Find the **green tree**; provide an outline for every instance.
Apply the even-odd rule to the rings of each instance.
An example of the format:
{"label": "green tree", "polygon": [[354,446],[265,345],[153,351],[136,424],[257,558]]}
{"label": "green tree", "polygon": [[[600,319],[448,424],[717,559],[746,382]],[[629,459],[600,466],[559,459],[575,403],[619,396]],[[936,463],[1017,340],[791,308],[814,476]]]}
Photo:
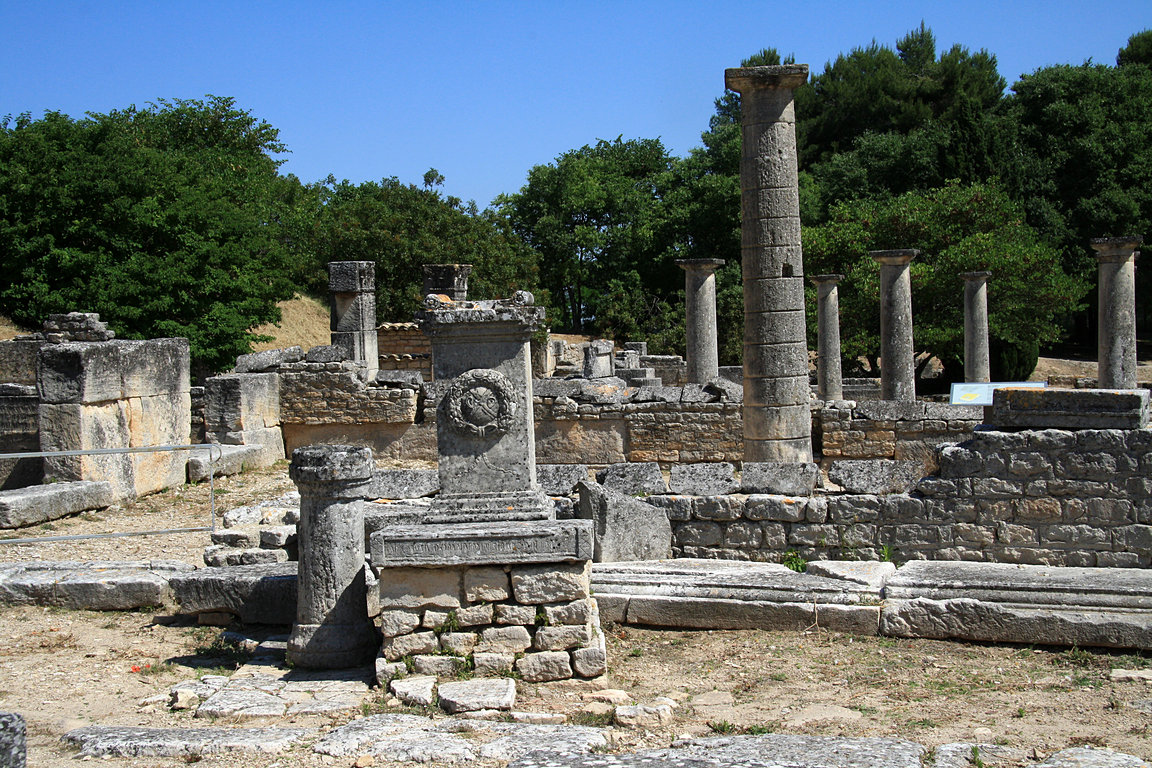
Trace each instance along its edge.
{"label": "green tree", "polygon": [[424,188],[404,184],[395,178],[355,185],[346,180],[337,183],[333,177],[309,187],[311,211],[303,218],[311,223],[302,249],[307,255],[297,279],[316,295],[327,296],[327,262],[341,260],[375,261],[376,267],[376,313],[380,321],[409,320],[422,301],[423,265],[441,263],[472,263],[469,295],[482,298],[508,297],[517,289],[533,290],[537,287],[534,255],[492,210],[481,211],[453,196],[443,197],[435,187],[443,184],[443,176],[431,168],[424,176]]}
{"label": "green tree", "polygon": [[[879,268],[868,251],[916,247],[922,254],[911,264],[915,349],[937,357],[945,366],[944,381],[963,378],[963,317],[961,272],[987,270],[993,273],[988,285],[989,323],[992,342],[1020,350],[1059,339],[1063,315],[1078,309],[1087,285],[1061,269],[1059,250],[1045,244],[1025,222],[1021,211],[997,185],[950,185],[926,192],[915,191],[887,200],[859,200],[835,205],[828,223],[803,229],[806,265],[809,273],[840,273],[846,276],[840,287],[841,337],[845,362],[853,365],[859,356],[875,361],[879,353]],[[815,295],[808,301],[810,333],[815,334]]]}
{"label": "green tree", "polygon": [[539,256],[540,282],[550,296],[552,308],[561,328],[627,335],[631,330],[614,326],[624,317],[613,306],[612,297],[619,295],[619,287],[609,287],[612,280],[658,299],[675,291],[676,268],[668,262],[668,234],[661,216],[662,183],[671,168],[671,159],[658,139],[625,140],[602,141],[560,155],[553,164],[533,166],[521,191],[499,197],[496,203],[512,228]]}
{"label": "green tree", "polygon": [[97,311],[121,337],[186,336],[190,341],[195,371],[226,369],[255,339],[248,329],[279,318],[276,302],[291,295],[284,224],[300,186],[294,178],[278,176],[276,155],[284,150],[273,127],[237,107],[231,98],[209,97],[205,100],[172,100],[74,119],[54,111],[35,121],[27,114],[0,122],[0,310],[21,324],[36,327],[49,312]]}

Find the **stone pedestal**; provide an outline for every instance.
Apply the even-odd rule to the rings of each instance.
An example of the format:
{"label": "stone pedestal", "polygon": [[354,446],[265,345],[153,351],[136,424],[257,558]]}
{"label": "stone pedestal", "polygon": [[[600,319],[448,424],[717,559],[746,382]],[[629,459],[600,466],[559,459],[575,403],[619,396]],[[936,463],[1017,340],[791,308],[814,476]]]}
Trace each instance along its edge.
{"label": "stone pedestal", "polygon": [[992,273],[987,271],[966,272],[958,275],[965,280],[964,299],[964,370],[966,382],[991,382],[989,348],[987,296],[987,281]]}
{"label": "stone pedestal", "polygon": [[730,69],[725,72],[726,86],[742,95],[741,220],[745,322],[743,387],[744,460],[748,461],[812,461],[811,428],[798,191],[793,90],[807,81],[807,64]]}
{"label": "stone pedestal", "polygon": [[452,677],[470,668],[480,675],[516,674],[530,682],[602,675],[606,668],[605,645],[589,581],[593,544],[591,520],[556,520],[553,506],[536,481],[529,338],[544,317],[528,293],[520,292],[511,301],[453,301],[442,294],[429,295],[417,319],[432,340],[435,377],[444,391],[437,413],[440,490],[422,524],[386,525],[371,536],[372,565],[379,569],[382,645],[377,674],[382,681],[394,675],[408,658],[416,673]]}
{"label": "stone pedestal", "polygon": [[375,263],[367,261],[329,262],[329,284],[331,300],[331,344],[345,350],[349,359],[366,367],[367,380],[371,380],[379,369],[374,280]]}
{"label": "stone pedestal", "polygon": [[688,383],[705,384],[718,376],[718,357],[715,270],[726,262],[721,259],[685,259],[676,262],[685,272],[686,314],[686,354]]}
{"label": "stone pedestal", "polygon": [[290,476],[300,490],[299,550],[297,616],[288,644],[287,657],[289,663],[308,668],[330,669],[354,666],[370,658],[376,649],[377,637],[367,613],[364,550],[364,520],[363,499],[370,495],[373,466],[371,450],[364,447],[332,445],[312,445],[293,451]]}
{"label": "stone pedestal", "polygon": [[423,293],[444,296],[455,302],[466,301],[468,294],[468,280],[473,268],[472,264],[428,264],[423,267]]}
{"label": "stone pedestal", "polygon": [[881,373],[881,396],[883,400],[915,401],[915,370],[909,264],[920,252],[914,249],[869,252],[880,265]]}
{"label": "stone pedestal", "polygon": [[1108,389],[1135,389],[1137,384],[1137,362],[1135,304],[1135,262],[1139,253],[1135,249],[1143,242],[1141,237],[1093,238],[1090,246],[1096,251],[1098,263],[1098,387]]}
{"label": "stone pedestal", "polygon": [[813,281],[817,284],[818,318],[818,352],[817,367],[818,395],[823,401],[844,400],[843,390],[838,302],[838,283],[845,276],[836,274],[813,276]]}

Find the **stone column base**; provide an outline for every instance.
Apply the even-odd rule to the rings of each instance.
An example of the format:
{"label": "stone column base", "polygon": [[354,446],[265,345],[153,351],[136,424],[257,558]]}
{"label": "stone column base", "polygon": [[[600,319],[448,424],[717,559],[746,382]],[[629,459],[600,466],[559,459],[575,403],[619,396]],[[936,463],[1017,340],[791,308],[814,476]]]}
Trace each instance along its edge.
{"label": "stone column base", "polygon": [[312,669],[337,669],[355,667],[371,658],[376,649],[379,638],[371,624],[297,624],[293,628],[287,647],[288,658],[296,665]]}

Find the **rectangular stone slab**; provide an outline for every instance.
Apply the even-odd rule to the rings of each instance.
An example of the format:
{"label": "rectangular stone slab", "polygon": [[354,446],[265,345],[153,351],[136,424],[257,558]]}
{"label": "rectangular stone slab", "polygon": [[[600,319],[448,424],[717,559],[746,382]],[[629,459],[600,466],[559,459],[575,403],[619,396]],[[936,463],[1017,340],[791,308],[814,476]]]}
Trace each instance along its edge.
{"label": "rectangular stone slab", "polygon": [[1061,429],[1139,429],[1148,427],[1152,413],[1152,394],[1148,390],[1060,389],[998,389],[994,391],[992,411],[985,422],[993,428]]}
{"label": "rectangular stone slab", "polygon": [[880,625],[881,634],[903,637],[1152,649],[1152,573],[1142,569],[1070,568],[1005,564],[919,561],[906,564],[887,583]]}
{"label": "rectangular stone slab", "polygon": [[389,526],[374,533],[371,538],[372,565],[379,567],[508,564],[591,560],[593,552],[592,522],[583,520],[566,520],[434,525],[403,525]]}

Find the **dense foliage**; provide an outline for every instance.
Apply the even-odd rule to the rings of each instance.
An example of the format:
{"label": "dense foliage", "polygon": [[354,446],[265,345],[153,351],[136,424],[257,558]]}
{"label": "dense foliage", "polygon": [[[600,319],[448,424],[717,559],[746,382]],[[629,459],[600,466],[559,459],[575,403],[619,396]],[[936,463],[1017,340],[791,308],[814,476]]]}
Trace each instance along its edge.
{"label": "dense foliage", "polygon": [[[166,102],[75,119],[52,111],[36,121],[26,114],[0,122],[0,312],[34,328],[50,311],[95,310],[123,337],[187,335],[199,371],[223,369],[253,341],[249,329],[277,317],[275,302],[301,290],[325,296],[328,260],[370,260],[376,262],[378,320],[408,319],[420,298],[424,263],[472,262],[471,293],[481,298],[534,289],[554,329],[647,341],[654,352],[683,352],[683,277],[678,258],[723,258],[727,263],[717,274],[721,362],[739,363],[743,331],[740,257],[740,97],[730,91],[718,98],[700,146],[679,159],[655,139],[596,141],[529,170],[524,186],[485,211],[440,192],[444,177],[430,168],[421,187],[392,178],[358,184],[333,179],[307,185],[279,173],[277,130],[222,98]],[[916,346],[942,359],[948,376],[958,375],[962,332],[959,271],[988,269],[992,336],[1004,359],[1027,360],[1071,329],[1090,339],[1090,314],[1069,321],[1090,300],[1095,264],[1086,242],[1091,237],[1144,234],[1152,221],[1152,122],[1152,30],[1133,34],[1112,65],[1043,67],[1006,89],[992,54],[956,45],[939,52],[932,31],[922,24],[891,47],[876,43],[839,55],[796,91],[800,197],[807,272],[846,273],[840,292],[845,356],[873,361],[878,353],[875,263],[865,255],[870,249],[919,248],[923,255],[912,265]],[[782,63],[778,52],[768,47],[742,62],[746,66]],[[1138,270],[1138,296],[1152,295],[1152,271]],[[1140,305],[1139,327],[1148,327],[1148,307]]]}
{"label": "dense foliage", "polygon": [[123,337],[186,336],[199,369],[229,367],[237,354],[248,352],[252,326],[279,318],[275,302],[292,294],[279,225],[287,212],[295,180],[279,176],[274,155],[282,150],[275,129],[234,106],[232,99],[211,98],[206,101],[172,101],[75,119],[53,112],[36,121],[25,115],[0,124],[0,311],[18,322],[35,328],[49,312],[96,311]]}

